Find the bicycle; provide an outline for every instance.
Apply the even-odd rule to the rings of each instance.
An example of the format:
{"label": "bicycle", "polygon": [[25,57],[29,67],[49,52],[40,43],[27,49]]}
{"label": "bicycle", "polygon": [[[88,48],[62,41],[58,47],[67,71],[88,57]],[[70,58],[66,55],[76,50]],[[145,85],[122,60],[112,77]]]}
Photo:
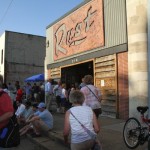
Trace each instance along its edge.
{"label": "bicycle", "polygon": [[141,124],[138,119],[137,119],[134,117],[128,119],[125,123],[123,130],[123,138],[125,143],[128,148],[133,149],[134,149],[140,145],[143,145],[147,140],[148,142],[148,148],[150,148],[150,119],[146,118],[144,114],[145,114],[145,113],[148,109],[147,105],[146,107],[142,106],[138,106],[137,109],[140,113],[141,115],[141,119],[144,124],[145,125],[141,125]]}

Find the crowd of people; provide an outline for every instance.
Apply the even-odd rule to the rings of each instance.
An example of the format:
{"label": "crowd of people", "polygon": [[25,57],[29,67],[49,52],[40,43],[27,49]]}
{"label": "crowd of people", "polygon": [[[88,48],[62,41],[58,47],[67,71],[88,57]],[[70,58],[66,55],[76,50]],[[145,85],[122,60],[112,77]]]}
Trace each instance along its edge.
{"label": "crowd of people", "polygon": [[44,83],[40,82],[38,86],[37,83],[33,83],[33,85],[30,84],[32,83],[27,82],[26,85],[22,85],[22,87],[19,82],[20,81],[16,81],[14,85],[13,85],[10,83],[8,83],[8,85],[5,83],[3,83],[2,87],[5,92],[8,93],[8,94],[11,98],[13,102],[16,101],[20,101],[24,99],[28,100],[29,101],[34,101],[39,102],[43,101],[43,100],[45,96],[44,87]]}
{"label": "crowd of people", "polygon": [[[5,128],[5,124],[7,126],[9,119],[13,116],[15,116],[20,129],[20,136],[23,135],[29,131],[32,131],[32,136],[40,136],[42,131],[42,133],[52,129],[53,127],[53,117],[51,113],[46,109],[45,98],[45,93],[44,86],[41,82],[39,86],[35,83],[34,83],[32,87],[31,84],[27,82],[26,86],[20,87],[19,81],[16,81],[14,86],[9,83],[8,86],[4,83],[3,84],[3,79],[1,75],[0,80],[0,92],[5,93],[1,95],[0,96],[0,138],[1,138],[1,134],[3,134]],[[5,99],[3,102],[3,98],[6,94],[7,96],[7,100],[5,104]]]}
{"label": "crowd of people", "polygon": [[[20,127],[20,136],[25,135],[23,134],[30,133],[34,137],[38,137],[42,134],[52,130],[54,122],[52,113],[50,111],[51,103],[54,98],[57,104],[57,113],[65,113],[64,132],[63,130],[64,135],[64,139],[65,143],[68,143],[68,137],[71,133],[71,150],[86,150],[91,149],[94,143],[94,139],[92,139],[85,131],[84,127],[89,130],[95,135],[100,131],[100,126],[98,122],[98,118],[101,113],[101,94],[99,89],[93,85],[93,77],[90,75],[86,75],[82,80],[82,82],[77,88],[73,83],[69,89],[67,89],[66,84],[59,81],[54,86],[50,78],[45,84],[41,84],[38,87],[35,82],[32,87],[29,82],[24,89],[20,87],[18,80],[15,85],[16,92],[9,82],[9,86],[2,84],[1,89],[2,90],[13,99],[9,91],[13,91],[16,95],[15,100],[13,100],[13,108],[11,103],[9,101],[9,108],[7,105],[5,110],[0,110],[0,136],[5,126],[8,122],[8,120],[12,115],[14,113],[17,119],[17,121]],[[25,102],[23,97],[23,93],[25,93]],[[44,96],[40,96],[41,91]],[[6,116],[5,113],[9,113]]]}

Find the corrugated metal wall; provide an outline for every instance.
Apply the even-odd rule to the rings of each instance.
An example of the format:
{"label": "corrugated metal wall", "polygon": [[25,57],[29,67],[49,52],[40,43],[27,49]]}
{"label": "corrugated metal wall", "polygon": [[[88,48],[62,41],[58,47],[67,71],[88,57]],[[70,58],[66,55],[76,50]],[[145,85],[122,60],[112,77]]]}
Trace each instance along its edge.
{"label": "corrugated metal wall", "polygon": [[104,19],[105,37],[105,47],[102,49],[106,48],[111,47],[113,46],[122,44],[127,42],[126,24],[126,11],[125,0],[104,0]]}

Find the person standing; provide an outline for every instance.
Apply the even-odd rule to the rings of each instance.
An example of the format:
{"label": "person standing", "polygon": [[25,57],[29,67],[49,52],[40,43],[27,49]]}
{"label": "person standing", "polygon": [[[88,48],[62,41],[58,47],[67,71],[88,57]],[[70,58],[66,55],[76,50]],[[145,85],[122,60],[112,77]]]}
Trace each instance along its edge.
{"label": "person standing", "polygon": [[40,89],[38,85],[35,83],[34,84],[32,88],[33,95],[35,103],[36,102],[37,102],[39,98],[39,93]]}
{"label": "person standing", "polygon": [[102,111],[101,110],[101,94],[99,89],[93,85],[93,77],[90,75],[85,75],[84,80],[85,86],[80,89],[83,93],[85,97],[85,100],[83,104],[84,105],[91,107],[95,113],[97,118],[98,118]]}
{"label": "person standing", "polygon": [[22,103],[23,91],[20,87],[21,86],[17,86],[16,101],[21,101]]}
{"label": "person standing", "polygon": [[53,93],[52,84],[52,80],[50,79],[48,79],[45,85],[45,99],[46,107],[49,111],[50,109],[50,108],[52,97],[52,91]]}
{"label": "person standing", "polygon": [[30,101],[31,101],[32,93],[31,94],[32,90],[32,87],[30,83],[28,81],[25,88],[26,95],[26,99]]}
{"label": "person standing", "polygon": [[61,110],[63,114],[67,108],[67,107],[68,93],[66,89],[66,84],[64,83],[62,84],[62,88],[61,101],[61,108],[63,110]]}
{"label": "person standing", "polygon": [[91,139],[91,137],[83,128],[80,123],[89,130],[96,136],[96,135],[100,130],[99,126],[98,121],[96,118],[95,114],[90,107],[82,105],[84,101],[84,96],[82,92],[78,90],[75,90],[71,92],[69,98],[73,105],[73,107],[69,110],[67,111],[65,115],[64,128],[63,134],[65,143],[68,144],[68,137],[71,130],[71,150],[89,150],[93,147],[94,143],[94,139]]}
{"label": "person standing", "polygon": [[84,79],[83,77],[82,80],[82,81],[80,85],[79,84],[79,89],[80,89],[85,86]]}
{"label": "person standing", "polygon": [[39,94],[40,102],[44,102],[45,98],[45,92],[44,88],[45,90],[43,83],[41,81],[39,88]]}
{"label": "person standing", "polygon": [[10,91],[14,91],[14,88],[10,82],[8,84],[8,90]]}
{"label": "person standing", "polygon": [[62,86],[61,81],[58,81],[57,85],[55,85],[53,91],[56,97],[57,108],[57,112],[60,112],[61,108],[61,100],[62,90]]}

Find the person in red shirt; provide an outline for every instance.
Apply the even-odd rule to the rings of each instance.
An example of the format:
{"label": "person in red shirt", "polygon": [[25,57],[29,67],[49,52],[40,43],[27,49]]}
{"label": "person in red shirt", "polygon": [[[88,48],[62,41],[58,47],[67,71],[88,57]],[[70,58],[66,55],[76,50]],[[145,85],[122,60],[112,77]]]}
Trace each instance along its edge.
{"label": "person in red shirt", "polygon": [[0,74],[0,135],[2,130],[8,123],[9,119],[10,118],[12,117],[14,112],[13,105],[10,98],[8,94],[2,90],[3,78]]}
{"label": "person in red shirt", "polygon": [[23,92],[21,88],[19,87],[21,86],[18,86],[17,91],[16,97],[16,101],[22,101]]}

